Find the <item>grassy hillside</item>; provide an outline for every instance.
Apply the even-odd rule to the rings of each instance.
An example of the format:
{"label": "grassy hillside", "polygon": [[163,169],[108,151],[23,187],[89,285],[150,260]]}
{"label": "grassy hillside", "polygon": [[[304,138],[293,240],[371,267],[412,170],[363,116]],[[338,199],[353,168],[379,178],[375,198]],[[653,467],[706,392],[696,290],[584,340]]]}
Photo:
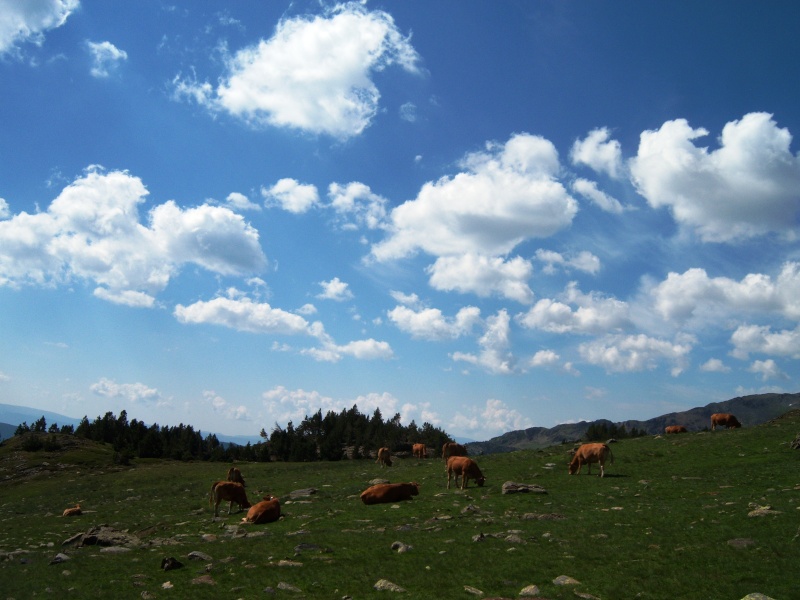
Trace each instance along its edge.
{"label": "grassy hillside", "polygon": [[[766,422],[794,408],[800,407],[800,393],[788,394],[769,393],[739,397],[720,402],[716,402],[684,411],[665,414],[648,420],[631,420],[616,422],[617,426],[624,425],[628,431],[635,429],[654,435],[664,432],[665,426],[677,424],[684,425],[691,431],[700,431],[710,427],[710,414],[721,412],[734,413],[745,427]],[[479,454],[541,448],[568,441],[581,439],[591,424],[601,424],[612,425],[611,421],[601,419],[596,421],[561,424],[551,428],[536,427],[508,432],[484,442],[469,443],[473,453]]]}
{"label": "grassy hillside", "polygon": [[[443,465],[439,460],[399,459],[387,470],[370,461],[241,464],[252,502],[267,492],[281,497],[285,517],[277,523],[259,526],[240,526],[238,513],[213,521],[206,494],[212,481],[225,476],[225,464],[137,461],[133,467],[113,467],[110,447],[63,446],[61,451],[24,453],[15,438],[0,446],[0,577],[5,598],[41,596],[139,598],[367,598],[388,596],[372,588],[381,578],[407,589],[405,597],[447,599],[486,597],[516,598],[525,586],[538,585],[540,597],[561,600],[579,597],[604,599],[739,598],[756,591],[780,600],[795,598],[800,587],[800,452],[788,446],[800,430],[800,411],[769,423],[744,429],[625,440],[613,446],[615,460],[604,477],[566,474],[567,446],[478,457],[487,482],[484,488],[446,489]],[[396,505],[363,506],[357,495],[376,477],[421,483],[420,496]],[[61,546],[66,539],[102,524],[138,536],[138,548],[116,552],[96,546]],[[542,485],[549,493],[503,495],[500,487],[506,480]],[[79,501],[86,512],[79,517],[61,518],[61,511]],[[185,567],[166,572],[160,568],[163,557],[179,559]],[[563,574],[581,583],[563,586],[552,582]],[[317,493],[291,498],[290,492],[311,486]],[[391,549],[395,541],[411,546],[406,553]],[[187,558],[195,550],[209,555],[199,561]],[[70,560],[49,564],[59,551]],[[747,515],[764,506],[760,517]]]}

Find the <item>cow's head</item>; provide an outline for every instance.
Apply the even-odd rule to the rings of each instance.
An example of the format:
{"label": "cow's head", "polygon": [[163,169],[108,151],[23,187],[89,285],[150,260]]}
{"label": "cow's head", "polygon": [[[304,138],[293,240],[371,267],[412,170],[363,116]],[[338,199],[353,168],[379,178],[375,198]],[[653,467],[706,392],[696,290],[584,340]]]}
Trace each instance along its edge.
{"label": "cow's head", "polygon": [[419,484],[416,482],[412,482],[411,485],[412,486],[411,490],[411,494],[415,496],[418,495],[419,491]]}
{"label": "cow's head", "polygon": [[476,479],[476,482],[479,487],[483,487],[483,486],[485,482],[485,477],[482,476]]}

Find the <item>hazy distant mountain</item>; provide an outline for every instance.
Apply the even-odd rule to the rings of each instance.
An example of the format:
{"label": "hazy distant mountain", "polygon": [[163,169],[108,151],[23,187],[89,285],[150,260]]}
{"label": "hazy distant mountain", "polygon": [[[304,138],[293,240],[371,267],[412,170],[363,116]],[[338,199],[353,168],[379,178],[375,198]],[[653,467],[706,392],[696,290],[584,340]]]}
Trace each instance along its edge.
{"label": "hazy distant mountain", "polygon": [[[800,407],[800,393],[793,394],[761,394],[735,398],[722,402],[714,402],[702,407],[693,408],[686,411],[669,413],[645,421],[631,420],[616,422],[617,427],[623,425],[629,430],[636,428],[650,434],[663,433],[665,426],[675,424],[685,425],[689,431],[699,431],[710,426],[710,415],[717,412],[727,412],[735,414],[744,427],[760,424],[779,416],[792,409]],[[602,419],[595,421],[564,424],[549,428],[536,427],[509,432],[484,442],[468,443],[469,450],[471,454],[505,452],[523,449],[540,448],[581,439],[591,424],[605,424],[612,425],[611,421]]]}

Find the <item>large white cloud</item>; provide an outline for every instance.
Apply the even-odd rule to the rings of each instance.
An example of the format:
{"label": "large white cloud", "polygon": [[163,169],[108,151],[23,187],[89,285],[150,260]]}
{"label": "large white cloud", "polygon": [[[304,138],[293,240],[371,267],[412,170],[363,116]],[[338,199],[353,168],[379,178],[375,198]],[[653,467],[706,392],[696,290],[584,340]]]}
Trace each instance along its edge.
{"label": "large white cloud", "polygon": [[488,144],[486,151],[469,154],[463,162],[464,172],[425,184],[416,198],[395,208],[390,215],[390,237],[372,248],[372,254],[378,261],[400,258],[421,250],[433,256],[453,256],[470,253],[487,256],[505,256],[524,240],[550,236],[570,225],[578,207],[576,202],[557,179],[559,168],[558,154],[552,143],[542,137],[526,134],[516,134],[504,144]]}
{"label": "large white cloud", "polygon": [[287,127],[344,138],[360,134],[371,123],[378,111],[379,91],[371,77],[375,73],[395,64],[410,72],[417,72],[418,56],[409,39],[401,34],[390,15],[383,11],[369,11],[360,3],[351,2],[336,5],[328,15],[288,18],[280,22],[271,38],[240,50],[228,60],[227,69],[215,90],[207,83],[198,84],[178,77],[175,81],[177,94],[195,99],[216,110],[221,110],[253,124]]}
{"label": "large white cloud", "polygon": [[792,330],[773,331],[770,326],[749,324],[738,326],[731,337],[731,341],[734,346],[733,356],[742,359],[747,359],[750,353],[755,353],[787,357],[794,359],[800,359],[800,327]]}
{"label": "large white cloud", "polygon": [[311,184],[302,184],[295,179],[287,178],[282,178],[270,188],[262,188],[261,192],[267,206],[277,206],[289,212],[296,214],[302,214],[319,204],[319,196],[317,188]]}
{"label": "large white cloud", "polygon": [[532,276],[533,268],[530,262],[518,256],[508,260],[498,257],[489,257],[468,253],[463,255],[439,257],[427,270],[430,275],[430,284],[434,289],[466,293],[470,292],[482,297],[496,295],[517,301],[524,304],[532,302],[534,295],[527,282]]}
{"label": "large white cloud", "polygon": [[14,52],[19,44],[30,43],[42,45],[45,31],[57,28],[63,25],[71,13],[79,7],[79,0],[0,0],[0,55]]}
{"label": "large white cloud", "polygon": [[377,229],[385,226],[387,200],[371,191],[370,187],[360,182],[351,182],[345,185],[337,183],[330,183],[328,190],[330,205],[336,212],[339,217],[345,221],[345,228],[355,228],[363,226],[369,229]]}
{"label": "large white cloud", "polygon": [[778,127],[769,113],[749,113],[740,120],[726,123],[719,140],[720,148],[713,150],[696,146],[693,141],[709,134],[704,128],[693,129],[684,118],[666,122],[656,131],[642,132],[637,156],[629,161],[632,179],[638,190],[653,208],[667,207],[678,223],[697,232],[702,241],[729,242],[773,232],[796,236],[797,216],[800,211],[800,157],[791,154],[790,147],[792,137],[787,129]]}
{"label": "large white cloud", "polygon": [[455,414],[448,426],[454,430],[472,433],[480,432],[486,435],[493,435],[498,433],[524,429],[533,426],[533,422],[518,411],[509,407],[503,401],[496,399],[488,399],[483,407],[471,407],[466,414],[459,412]]}
{"label": "large white cloud", "polygon": [[667,320],[685,320],[691,317],[716,318],[735,312],[739,313],[758,312],[779,314],[794,320],[800,319],[800,304],[796,301],[800,293],[800,262],[787,262],[782,266],[779,275],[774,279],[768,275],[758,273],[746,275],[740,282],[724,277],[710,278],[704,268],[692,268],[683,273],[670,273],[665,280],[652,289],[656,309]]}
{"label": "large white cloud", "polygon": [[402,331],[409,334],[416,339],[437,340],[435,341],[456,339],[471,332],[473,328],[480,320],[480,310],[475,307],[462,307],[454,318],[446,318],[439,309],[430,308],[415,310],[406,306],[398,306],[388,312],[389,319]]}
{"label": "large white cloud", "polygon": [[137,306],[152,306],[154,295],[163,290],[184,264],[192,263],[224,275],[238,275],[263,270],[267,261],[260,247],[258,232],[229,209],[205,205],[184,209],[169,201],[150,209],[148,226],[140,223],[138,207],[149,194],[140,179],[122,171],[104,172],[97,168],[92,168],[63,190],[46,211],[34,214],[22,213],[0,222],[0,285],[57,285],[77,279],[95,282],[95,295],[112,301]]}
{"label": "large white cloud", "polygon": [[179,322],[190,324],[214,324],[245,332],[281,335],[311,334],[309,323],[299,315],[275,308],[266,303],[255,302],[248,297],[218,297],[208,301],[199,301],[187,306],[180,304],[176,306],[174,313]]}
{"label": "large white cloud", "polygon": [[632,372],[655,369],[662,361],[670,364],[672,374],[677,376],[686,368],[689,355],[696,341],[692,336],[683,335],[673,342],[640,334],[636,335],[620,335],[608,336],[579,345],[579,353],[589,364],[601,366],[608,372]]}
{"label": "large white cloud", "polygon": [[619,332],[631,327],[630,308],[627,303],[613,298],[604,297],[597,293],[583,294],[574,283],[570,283],[565,291],[561,300],[543,299],[539,301],[525,313],[518,316],[517,320],[523,327],[555,333],[598,334]]}
{"label": "large white cloud", "polygon": [[141,383],[117,383],[113,380],[106,378],[102,378],[98,381],[90,386],[90,390],[94,393],[100,396],[111,399],[120,400],[124,402],[136,403],[140,402],[153,403],[162,406],[170,405],[169,399],[165,399],[158,390]]}

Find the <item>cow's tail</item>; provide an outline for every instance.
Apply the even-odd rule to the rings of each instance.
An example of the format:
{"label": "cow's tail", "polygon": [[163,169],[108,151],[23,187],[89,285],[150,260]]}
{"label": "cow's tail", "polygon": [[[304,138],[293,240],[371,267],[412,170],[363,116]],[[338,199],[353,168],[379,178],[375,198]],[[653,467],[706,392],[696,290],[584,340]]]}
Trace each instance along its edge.
{"label": "cow's tail", "polygon": [[608,450],[610,461],[613,465],[614,461],[614,458],[613,453],[610,446],[606,445],[605,446]]}
{"label": "cow's tail", "polygon": [[212,484],[209,496],[209,506],[213,506],[214,502],[215,495],[215,491],[218,484],[222,482],[216,481]]}

